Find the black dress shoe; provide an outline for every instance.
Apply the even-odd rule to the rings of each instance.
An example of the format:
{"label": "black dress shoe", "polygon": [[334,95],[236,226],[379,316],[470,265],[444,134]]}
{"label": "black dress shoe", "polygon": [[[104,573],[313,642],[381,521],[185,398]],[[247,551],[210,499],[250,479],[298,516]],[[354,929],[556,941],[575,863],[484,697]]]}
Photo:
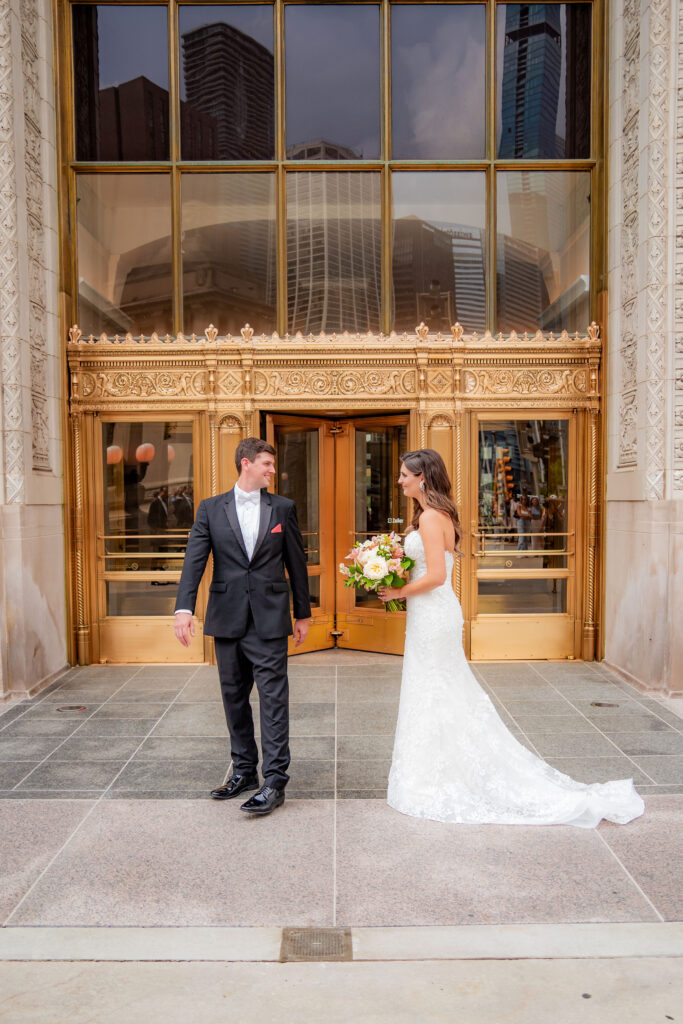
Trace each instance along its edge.
{"label": "black dress shoe", "polygon": [[232,799],[244,792],[258,789],[259,783],[257,775],[245,774],[235,772],[225,785],[211,791],[211,797],[218,800]]}
{"label": "black dress shoe", "polygon": [[265,785],[255,794],[242,805],[240,809],[253,815],[265,815],[270,813],[277,807],[281,806],[285,800],[285,794],[283,789],[278,789]]}

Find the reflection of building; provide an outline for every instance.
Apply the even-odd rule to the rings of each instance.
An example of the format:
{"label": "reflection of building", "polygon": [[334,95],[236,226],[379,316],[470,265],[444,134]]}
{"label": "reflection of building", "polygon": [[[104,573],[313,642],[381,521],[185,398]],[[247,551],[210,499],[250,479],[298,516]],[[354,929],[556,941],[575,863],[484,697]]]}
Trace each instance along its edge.
{"label": "reflection of building", "polygon": [[105,161],[134,160],[167,160],[169,152],[169,96],[167,91],[143,76],[99,91],[99,147],[98,158]]}
{"label": "reflection of building", "polygon": [[[236,28],[223,22],[216,22],[184,33],[182,38],[184,81],[187,102],[195,109],[211,116],[216,121],[217,143],[215,152],[204,154],[204,158],[227,159],[270,159],[274,154],[274,66],[272,53],[265,47]],[[183,158],[190,158],[186,151],[183,137]]]}
{"label": "reflection of building", "polygon": [[352,149],[326,140],[318,140],[298,143],[287,150],[287,158],[293,160],[318,160],[359,159],[360,155]]}
{"label": "reflection of building", "polygon": [[589,4],[511,4],[506,7],[502,89],[502,129],[498,155],[502,158],[521,157],[540,158],[588,157],[590,152],[591,11]]}
{"label": "reflection of building", "polygon": [[561,4],[511,4],[506,7],[505,38],[502,90],[502,129],[499,150],[500,158],[527,157],[559,157],[564,155],[564,141],[555,138],[560,88],[561,58]]}
{"label": "reflection of building", "polygon": [[[228,333],[237,333],[246,321],[258,332],[275,330],[275,234],[273,182],[270,175],[231,176],[223,181],[223,192],[213,193],[204,215],[214,220],[199,227],[191,216],[183,232],[183,317],[186,331],[203,331],[207,323],[212,322]],[[258,218],[254,213],[255,209],[261,212]]]}
{"label": "reflection of building", "polygon": [[381,292],[381,207],[379,175],[372,173],[294,173],[287,176],[288,221],[287,230],[288,325],[290,331],[378,331],[380,326]]}
{"label": "reflection of building", "polygon": [[396,331],[413,330],[422,319],[434,330],[447,330],[454,317],[455,297],[452,242],[449,233],[414,215],[397,219],[394,223],[393,249],[394,323]]}
{"label": "reflection of building", "polygon": [[548,306],[548,293],[541,266],[542,257],[548,255],[535,246],[507,235],[498,235],[497,276],[498,325],[501,331],[535,331],[539,325],[542,312]]}

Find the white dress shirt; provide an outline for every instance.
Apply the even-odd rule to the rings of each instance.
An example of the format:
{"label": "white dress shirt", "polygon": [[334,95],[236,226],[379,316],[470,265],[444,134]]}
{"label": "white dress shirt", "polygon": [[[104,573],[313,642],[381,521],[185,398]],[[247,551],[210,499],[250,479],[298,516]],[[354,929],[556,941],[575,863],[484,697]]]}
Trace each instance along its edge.
{"label": "white dress shirt", "polygon": [[260,499],[261,495],[259,489],[251,492],[245,492],[235,483],[234,493],[237,516],[248,557],[252,557],[258,534],[260,519]]}
{"label": "white dress shirt", "polygon": [[[260,522],[260,503],[261,493],[258,489],[251,492],[245,492],[235,483],[234,488],[234,497],[237,516],[248,557],[252,557],[258,534]],[[191,614],[188,609],[177,609],[174,614],[186,613]]]}

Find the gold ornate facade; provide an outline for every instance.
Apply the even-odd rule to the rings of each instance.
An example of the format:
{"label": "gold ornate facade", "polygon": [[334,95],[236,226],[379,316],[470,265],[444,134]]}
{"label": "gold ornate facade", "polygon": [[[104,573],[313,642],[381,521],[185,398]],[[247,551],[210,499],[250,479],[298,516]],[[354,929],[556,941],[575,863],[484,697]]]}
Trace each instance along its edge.
{"label": "gold ornate facade", "polygon": [[[203,336],[85,337],[76,326],[70,332],[69,353],[74,493],[74,607],[79,661],[120,660],[178,660],[180,649],[174,646],[170,617],[110,616],[100,588],[117,580],[158,580],[159,551],[124,558],[108,547],[102,516],[102,431],[104,422],[188,421],[193,425],[195,499],[222,492],[233,484],[233,453],[241,437],[262,433],[265,418],[308,423],[320,416],[329,444],[351,418],[364,430],[378,417],[392,423],[405,416],[407,447],[429,446],[438,450],[447,462],[465,529],[464,557],[457,562],[454,582],[465,612],[467,647],[474,657],[595,657],[598,632],[599,593],[598,522],[600,466],[599,435],[601,340],[595,323],[583,334],[466,335],[457,323],[448,335],[433,334],[421,323],[414,334],[303,336],[256,336],[247,324],[238,336],[222,336],[210,325]],[[510,422],[562,421],[568,441],[567,524],[558,553],[500,552],[479,524],[479,422],[494,417]],[[393,650],[395,642],[371,611],[340,605],[334,580],[350,531],[331,519],[319,526],[319,569],[321,599],[314,611],[310,648],[330,646],[335,638],[343,645]],[[482,581],[540,580],[551,576],[567,597],[560,614],[523,613],[514,607],[482,615],[477,604]],[[353,480],[344,469],[337,488],[323,477],[336,457],[331,446],[326,457],[320,449],[321,501],[339,506],[353,499]],[[181,549],[163,565],[163,585],[179,577]],[[209,644],[196,646],[191,656],[200,660],[211,655]]]}

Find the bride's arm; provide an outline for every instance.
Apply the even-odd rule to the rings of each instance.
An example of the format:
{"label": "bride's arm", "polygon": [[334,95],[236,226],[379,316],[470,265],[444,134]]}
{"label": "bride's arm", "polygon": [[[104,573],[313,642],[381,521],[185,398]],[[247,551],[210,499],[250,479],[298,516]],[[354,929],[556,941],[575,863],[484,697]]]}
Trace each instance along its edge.
{"label": "bride's arm", "polygon": [[[419,531],[421,535],[426,556],[427,572],[417,580],[409,583],[399,588],[389,588],[384,592],[388,599],[402,599],[425,593],[442,585],[446,579],[446,567],[443,517],[441,513],[432,509],[425,509],[420,518]],[[379,598],[384,599],[381,593]]]}

